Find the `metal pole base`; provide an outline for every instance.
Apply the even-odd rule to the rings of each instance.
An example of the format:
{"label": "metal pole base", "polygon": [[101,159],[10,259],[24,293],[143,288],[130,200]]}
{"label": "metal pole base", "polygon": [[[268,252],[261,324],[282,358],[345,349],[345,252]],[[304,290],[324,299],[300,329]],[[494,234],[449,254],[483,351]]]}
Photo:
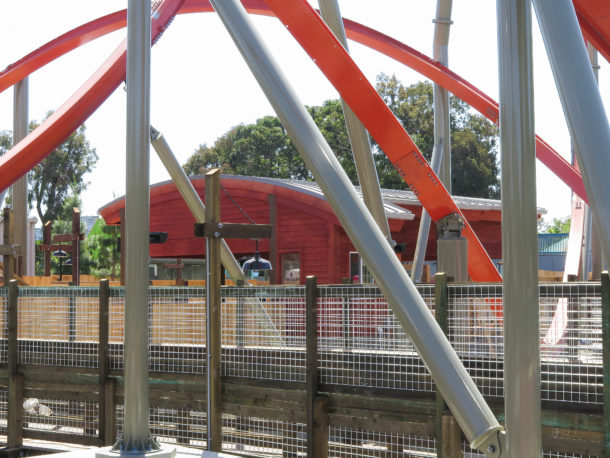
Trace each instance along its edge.
{"label": "metal pole base", "polygon": [[107,447],[97,450],[95,454],[95,458],[118,458],[122,457],[137,458],[176,458],[176,446],[171,446],[163,445],[160,450],[151,451],[144,453],[131,453],[116,451],[111,451],[112,447]]}

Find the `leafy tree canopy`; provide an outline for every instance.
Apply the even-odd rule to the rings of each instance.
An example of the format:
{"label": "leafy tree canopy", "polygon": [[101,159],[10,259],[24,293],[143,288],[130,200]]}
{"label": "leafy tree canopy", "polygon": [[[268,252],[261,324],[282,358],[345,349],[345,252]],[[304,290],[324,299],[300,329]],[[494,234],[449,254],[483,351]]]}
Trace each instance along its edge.
{"label": "leafy tree canopy", "polygon": [[105,277],[109,277],[114,280],[120,271],[120,254],[118,248],[118,239],[120,235],[120,227],[107,225],[103,219],[99,218],[93,226],[86,239],[84,245],[84,250],[92,259],[91,274],[101,278]]}
{"label": "leafy tree canopy", "polygon": [[559,218],[553,218],[553,221],[550,223],[546,223],[543,221],[540,222],[538,226],[538,232],[543,233],[559,234],[560,233],[569,233],[571,225],[571,220],[570,216],[567,216]]}
{"label": "leafy tree canopy", "polygon": [[[62,205],[68,196],[79,196],[87,187],[90,182],[84,181],[84,176],[93,170],[97,162],[98,158],[95,148],[92,148],[85,134],[87,128],[83,124],[64,142],[53,152],[31,170],[28,176],[28,199],[30,206],[34,206],[42,223],[62,218]],[[33,121],[30,125],[30,131],[38,126]]]}
{"label": "leafy tree canopy", "polygon": [[[279,119],[273,116],[266,116],[251,124],[241,124],[230,129],[211,146],[200,145],[183,166],[188,175],[200,174],[213,167],[221,168],[222,173],[280,178],[313,179]],[[451,97],[451,109],[453,189],[455,195],[495,198],[499,196],[497,153],[497,128],[481,116],[471,112],[467,104]],[[434,143],[433,121],[433,89],[430,83],[421,83],[405,86],[395,77],[382,74],[378,77],[377,90],[429,161]],[[357,184],[357,175],[346,129],[340,100],[327,100],[321,106],[307,107],[308,111],[324,136],[352,182]],[[373,151],[381,186],[393,189],[408,189],[407,185],[398,174],[388,159],[373,141]]]}

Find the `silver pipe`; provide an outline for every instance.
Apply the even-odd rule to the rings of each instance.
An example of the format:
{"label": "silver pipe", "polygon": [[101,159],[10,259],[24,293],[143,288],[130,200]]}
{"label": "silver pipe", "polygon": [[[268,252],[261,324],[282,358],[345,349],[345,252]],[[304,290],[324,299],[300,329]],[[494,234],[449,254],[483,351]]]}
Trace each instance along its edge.
{"label": "silver pipe", "polygon": [[114,449],[126,453],[142,453],[161,449],[150,434],[148,362],[149,321],[148,308],[149,298],[148,294],[149,280],[149,166],[150,86],[151,0],[129,0],[127,15],[127,110],[126,149],[127,153],[126,176],[126,225],[125,326],[125,414],[122,434]]}
{"label": "silver pipe", "polygon": [[360,199],[330,148],[260,38],[239,0],[210,0],[254,75],[305,161],[345,230],[371,271],[402,326],[413,341],[436,383],[469,440],[476,448],[499,447],[499,433],[502,429],[432,315],[370,214]]}
{"label": "silver pipe", "polygon": [[504,345],[505,423],[507,434],[507,457],[541,457],[540,400],[540,377],[538,275],[537,257],[531,254],[537,252],[537,224],[535,162],[535,135],[534,124],[532,39],[531,26],[531,0],[497,0],[497,7],[500,107],[500,140],[502,168],[502,243],[504,268],[503,275]]}
{"label": "silver pipe", "polygon": [[[182,168],[175,157],[163,134],[151,126],[150,131],[150,135],[151,143],[158,155],[197,222],[201,223],[205,223],[205,206]],[[231,279],[237,284],[240,282],[247,284],[247,280],[239,264],[233,255],[224,238],[221,243],[221,262],[227,270]]]}
{"label": "silver pipe", "polygon": [[[431,159],[431,166],[433,170],[440,178],[448,192],[452,193],[451,178],[451,149],[449,92],[439,85],[435,83],[433,87],[434,129],[434,146]],[[433,58],[448,68],[448,44],[451,24],[452,0],[438,0],[437,3],[433,44]],[[422,205],[422,210],[412,269],[411,278],[415,281],[420,282],[421,278],[431,223],[431,218]]]}
{"label": "silver pipe", "polygon": [[[607,159],[607,149],[610,144],[610,128],[607,117],[583,41],[573,5],[570,0],[543,1],[533,0],[536,13],[564,112],[575,148],[593,216],[593,221],[597,228],[610,228],[610,206],[607,201],[607,197],[610,193],[610,163]],[[610,233],[606,231],[598,231],[604,259],[610,259]]]}
{"label": "silver pipe", "polygon": [[[434,84],[434,119],[435,145],[442,142],[442,157],[440,169],[440,178],[443,183],[450,194],[452,193],[451,176],[451,152],[449,92],[438,84]],[[452,7],[452,0],[438,0],[436,13],[433,46],[433,58],[448,67],[448,45],[450,32]]]}
{"label": "silver pipe", "polygon": [[[603,263],[598,231],[593,222],[590,207],[587,205],[587,219],[590,223],[590,239],[591,266],[592,280],[600,280],[601,278],[602,267]],[[587,50],[597,86],[599,86],[599,70],[600,68],[598,60],[598,53],[594,46],[589,41],[587,44]]]}
{"label": "silver pipe", "polygon": [[[362,189],[362,193],[365,204],[388,241],[392,244],[392,239],[387,218],[385,214],[379,181],[373,156],[369,137],[365,128],[346,102],[341,98],[345,121],[354,158],[359,182]],[[337,0],[319,0],[321,16],[347,51],[349,52],[346,36],[338,2]]]}
{"label": "silver pipe", "polygon": [[[27,173],[16,181],[12,186],[12,207],[14,211],[14,242],[21,247],[19,275],[33,275],[33,265],[28,270],[28,260],[30,255],[28,252],[29,247],[27,241],[27,226],[28,208],[27,191],[28,187],[27,180]],[[27,136],[29,117],[28,111],[29,97],[29,80],[27,77],[14,85],[13,122],[13,146]]]}
{"label": "silver pipe", "polygon": [[[415,282],[421,282],[425,257],[431,224],[431,220],[430,216],[422,205],[419,229],[415,249],[411,275],[411,279]],[[443,156],[443,141],[435,144],[432,155],[431,161],[431,166],[434,172],[438,175]]]}

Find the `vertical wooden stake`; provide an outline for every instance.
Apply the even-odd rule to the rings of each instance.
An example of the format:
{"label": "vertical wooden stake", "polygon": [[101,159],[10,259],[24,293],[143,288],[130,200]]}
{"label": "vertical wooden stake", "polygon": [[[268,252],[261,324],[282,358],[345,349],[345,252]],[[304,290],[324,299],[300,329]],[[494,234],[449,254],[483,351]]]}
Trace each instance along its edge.
{"label": "vertical wooden stake", "polygon": [[120,285],[123,286],[125,285],[125,270],[126,262],[125,264],[126,252],[126,246],[125,213],[125,208],[123,208],[119,211],[120,221],[120,268]]}
{"label": "vertical wooden stake", "polygon": [[18,373],[18,284],[17,280],[10,280],[9,285],[8,308],[8,374],[9,378],[8,383],[8,439],[8,448],[20,448],[23,444],[23,375]]}
{"label": "vertical wooden stake", "polygon": [[[108,398],[106,386],[108,382],[109,368],[109,302],[110,292],[108,279],[100,279],[99,300],[99,328],[98,351],[98,378],[99,400],[98,421],[99,439],[103,445],[112,445],[117,436],[111,425],[109,429],[108,404],[113,405],[114,396]],[[114,419],[114,407],[110,416]]]}
{"label": "vertical wooden stake", "polygon": [[[206,297],[207,331],[206,335],[207,365],[207,450],[220,452],[222,444],[222,421],[221,388],[221,302],[220,294],[221,280],[221,263],[220,259],[221,237],[206,237],[206,254],[207,260]],[[206,204],[205,223],[216,225],[220,222],[220,173],[219,169],[214,169],[205,174],[205,194]]]}
{"label": "vertical wooden stake", "polygon": [[48,221],[44,224],[43,231],[43,245],[50,247],[44,250],[44,276],[51,276],[51,261],[52,251],[50,248],[52,242],[52,221]]}
{"label": "vertical wooden stake", "polygon": [[607,270],[601,273],[601,289],[602,329],[602,346],[603,368],[603,406],[604,428],[604,435],[603,454],[604,458],[610,458],[610,278]]}
{"label": "vertical wooden stake", "polygon": [[[448,410],[441,393],[436,391],[436,432],[437,454],[438,458],[453,458],[461,457],[461,431],[457,422]],[[448,278],[446,273],[440,272],[434,275],[435,285],[435,319],[446,336],[449,332],[448,292],[447,287]]]}
{"label": "vertical wooden stake", "polygon": [[269,257],[273,268],[270,273],[270,284],[280,284],[284,280],[279,276],[281,275],[278,255],[277,224],[277,215],[276,198],[274,194],[268,194],[269,214],[269,224],[272,225],[272,229],[271,236],[269,240]]}
{"label": "vertical wooden stake", "polygon": [[306,403],[307,425],[307,456],[317,458],[326,458],[328,448],[328,428],[327,399],[318,395],[318,366],[317,329],[317,303],[318,299],[317,278],[309,275],[306,279],[306,363]]}
{"label": "vertical wooden stake", "polygon": [[[4,208],[3,215],[3,245],[10,246],[14,244],[14,220],[13,211],[8,208]],[[3,266],[4,286],[8,286],[15,273],[15,256],[9,255],[3,255]]]}
{"label": "vertical wooden stake", "polygon": [[80,263],[79,265],[80,257],[80,211],[77,207],[73,208],[72,225],[72,248],[71,252],[72,270],[72,281],[76,286],[80,286]]}

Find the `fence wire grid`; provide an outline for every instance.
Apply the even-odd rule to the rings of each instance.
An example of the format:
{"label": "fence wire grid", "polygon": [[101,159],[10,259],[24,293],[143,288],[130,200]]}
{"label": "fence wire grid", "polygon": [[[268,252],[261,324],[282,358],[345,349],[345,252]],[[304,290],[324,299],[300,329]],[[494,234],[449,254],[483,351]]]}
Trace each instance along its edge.
{"label": "fence wire grid", "polygon": [[[410,339],[406,336],[380,291],[374,286],[337,285],[318,287],[317,322],[318,364],[321,384],[432,393],[435,387]],[[305,382],[305,287],[222,287],[222,376],[297,382]],[[599,406],[603,403],[601,312],[601,285],[592,283],[541,284],[539,288],[542,400],[566,404]],[[18,364],[81,368],[96,368],[98,363],[99,288],[32,288],[19,288],[18,311]],[[488,399],[501,398],[503,394],[503,370],[502,285],[448,285],[449,340],[482,393]],[[150,344],[150,370],[159,373],[205,374],[205,328],[206,312],[205,289],[196,287],[151,287],[149,304]],[[254,455],[286,450],[291,447],[296,455],[305,450],[304,425],[250,417],[224,415],[223,419],[226,450]],[[383,433],[366,433],[330,427],[329,448],[344,456],[390,456],[394,453],[409,453],[413,456],[435,456],[434,439],[394,437]],[[85,436],[97,434],[97,404],[59,399],[36,399],[53,412],[49,416],[25,409],[24,423],[26,430],[54,431]],[[153,407],[151,411],[151,428],[162,440],[199,447],[205,444],[205,412]],[[124,288],[110,288],[109,318],[110,369],[123,370]],[[7,364],[8,288],[0,288],[0,364]],[[435,314],[435,290],[433,285],[419,285],[418,289],[428,307]],[[0,393],[0,431],[6,428],[6,392],[4,388]],[[548,457],[581,456],[546,451]],[[121,425],[122,411],[117,409],[117,422]],[[289,433],[290,440],[278,439]]]}

